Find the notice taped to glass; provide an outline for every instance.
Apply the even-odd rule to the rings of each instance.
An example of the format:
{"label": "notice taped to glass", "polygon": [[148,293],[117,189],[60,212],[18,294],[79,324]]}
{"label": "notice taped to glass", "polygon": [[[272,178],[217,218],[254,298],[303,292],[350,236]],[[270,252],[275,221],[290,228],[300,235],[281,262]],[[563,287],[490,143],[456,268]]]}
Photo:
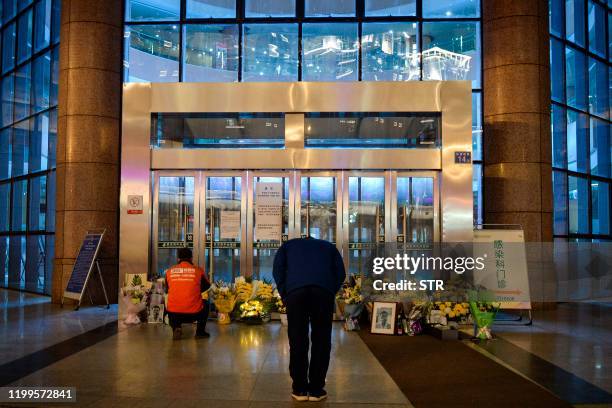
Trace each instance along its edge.
{"label": "notice taped to glass", "polygon": [[276,183],[261,182],[256,184],[255,211],[255,240],[281,240],[282,220],[282,195],[283,183]]}

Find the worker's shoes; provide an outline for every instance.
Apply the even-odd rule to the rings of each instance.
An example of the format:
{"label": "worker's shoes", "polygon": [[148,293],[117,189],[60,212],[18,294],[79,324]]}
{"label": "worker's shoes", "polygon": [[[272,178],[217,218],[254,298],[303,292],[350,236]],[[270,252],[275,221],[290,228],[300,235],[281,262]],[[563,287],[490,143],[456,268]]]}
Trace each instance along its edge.
{"label": "worker's shoes", "polygon": [[182,329],[179,327],[173,329],[173,340],[180,340],[182,336]]}
{"label": "worker's shoes", "polygon": [[206,338],[210,337],[210,334],[207,332],[203,330],[196,330],[195,338]]}

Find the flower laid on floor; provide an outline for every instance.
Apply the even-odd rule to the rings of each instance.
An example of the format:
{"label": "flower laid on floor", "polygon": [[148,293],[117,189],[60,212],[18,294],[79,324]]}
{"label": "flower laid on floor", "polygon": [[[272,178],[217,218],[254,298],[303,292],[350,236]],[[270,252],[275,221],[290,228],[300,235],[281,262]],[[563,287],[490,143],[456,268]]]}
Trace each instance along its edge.
{"label": "flower laid on floor", "polygon": [[241,319],[247,323],[252,323],[258,324],[262,322],[262,315],[264,311],[264,307],[263,303],[258,300],[251,300],[241,304],[239,307]]}
{"label": "flower laid on floor", "polygon": [[357,277],[351,276],[348,282],[343,285],[336,297],[339,302],[339,307],[345,319],[344,329],[348,331],[359,330],[358,320],[363,310],[364,297],[361,291],[361,278]]}

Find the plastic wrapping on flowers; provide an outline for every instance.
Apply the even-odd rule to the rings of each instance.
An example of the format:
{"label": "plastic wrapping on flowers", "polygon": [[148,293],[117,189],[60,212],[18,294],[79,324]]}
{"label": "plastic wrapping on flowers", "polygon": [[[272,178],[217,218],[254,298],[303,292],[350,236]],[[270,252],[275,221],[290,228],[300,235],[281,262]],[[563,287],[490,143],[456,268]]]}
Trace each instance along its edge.
{"label": "plastic wrapping on flowers", "polygon": [[494,296],[491,292],[485,291],[470,291],[469,296],[469,303],[475,324],[475,337],[482,340],[492,339],[491,327],[493,323],[500,306],[500,302],[493,302]]}
{"label": "plastic wrapping on flowers", "polygon": [[130,284],[121,289],[119,299],[126,313],[124,323],[129,325],[142,323],[138,315],[146,309],[147,303],[148,291],[146,287],[139,276],[135,275]]}

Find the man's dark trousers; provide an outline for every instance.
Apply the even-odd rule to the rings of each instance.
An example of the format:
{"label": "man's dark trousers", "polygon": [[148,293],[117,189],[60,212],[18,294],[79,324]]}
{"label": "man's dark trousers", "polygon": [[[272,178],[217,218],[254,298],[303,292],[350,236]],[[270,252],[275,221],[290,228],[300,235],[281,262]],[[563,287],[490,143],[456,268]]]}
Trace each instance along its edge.
{"label": "man's dark trousers", "polygon": [[[287,310],[289,343],[290,347],[290,363],[289,368],[291,377],[293,381],[293,392],[304,392],[316,393],[323,390],[330,359],[332,322],[335,302],[333,293],[323,288],[316,286],[306,286],[294,290],[288,293],[285,300]],[[311,329],[310,338],[312,344],[310,362],[308,361],[309,339],[309,324]]]}
{"label": "man's dark trousers", "polygon": [[197,322],[197,332],[204,332],[209,314],[209,306],[208,302],[203,302],[203,307],[201,311],[196,313],[178,313],[168,312],[168,316],[169,324],[172,329],[180,328],[182,324]]}

